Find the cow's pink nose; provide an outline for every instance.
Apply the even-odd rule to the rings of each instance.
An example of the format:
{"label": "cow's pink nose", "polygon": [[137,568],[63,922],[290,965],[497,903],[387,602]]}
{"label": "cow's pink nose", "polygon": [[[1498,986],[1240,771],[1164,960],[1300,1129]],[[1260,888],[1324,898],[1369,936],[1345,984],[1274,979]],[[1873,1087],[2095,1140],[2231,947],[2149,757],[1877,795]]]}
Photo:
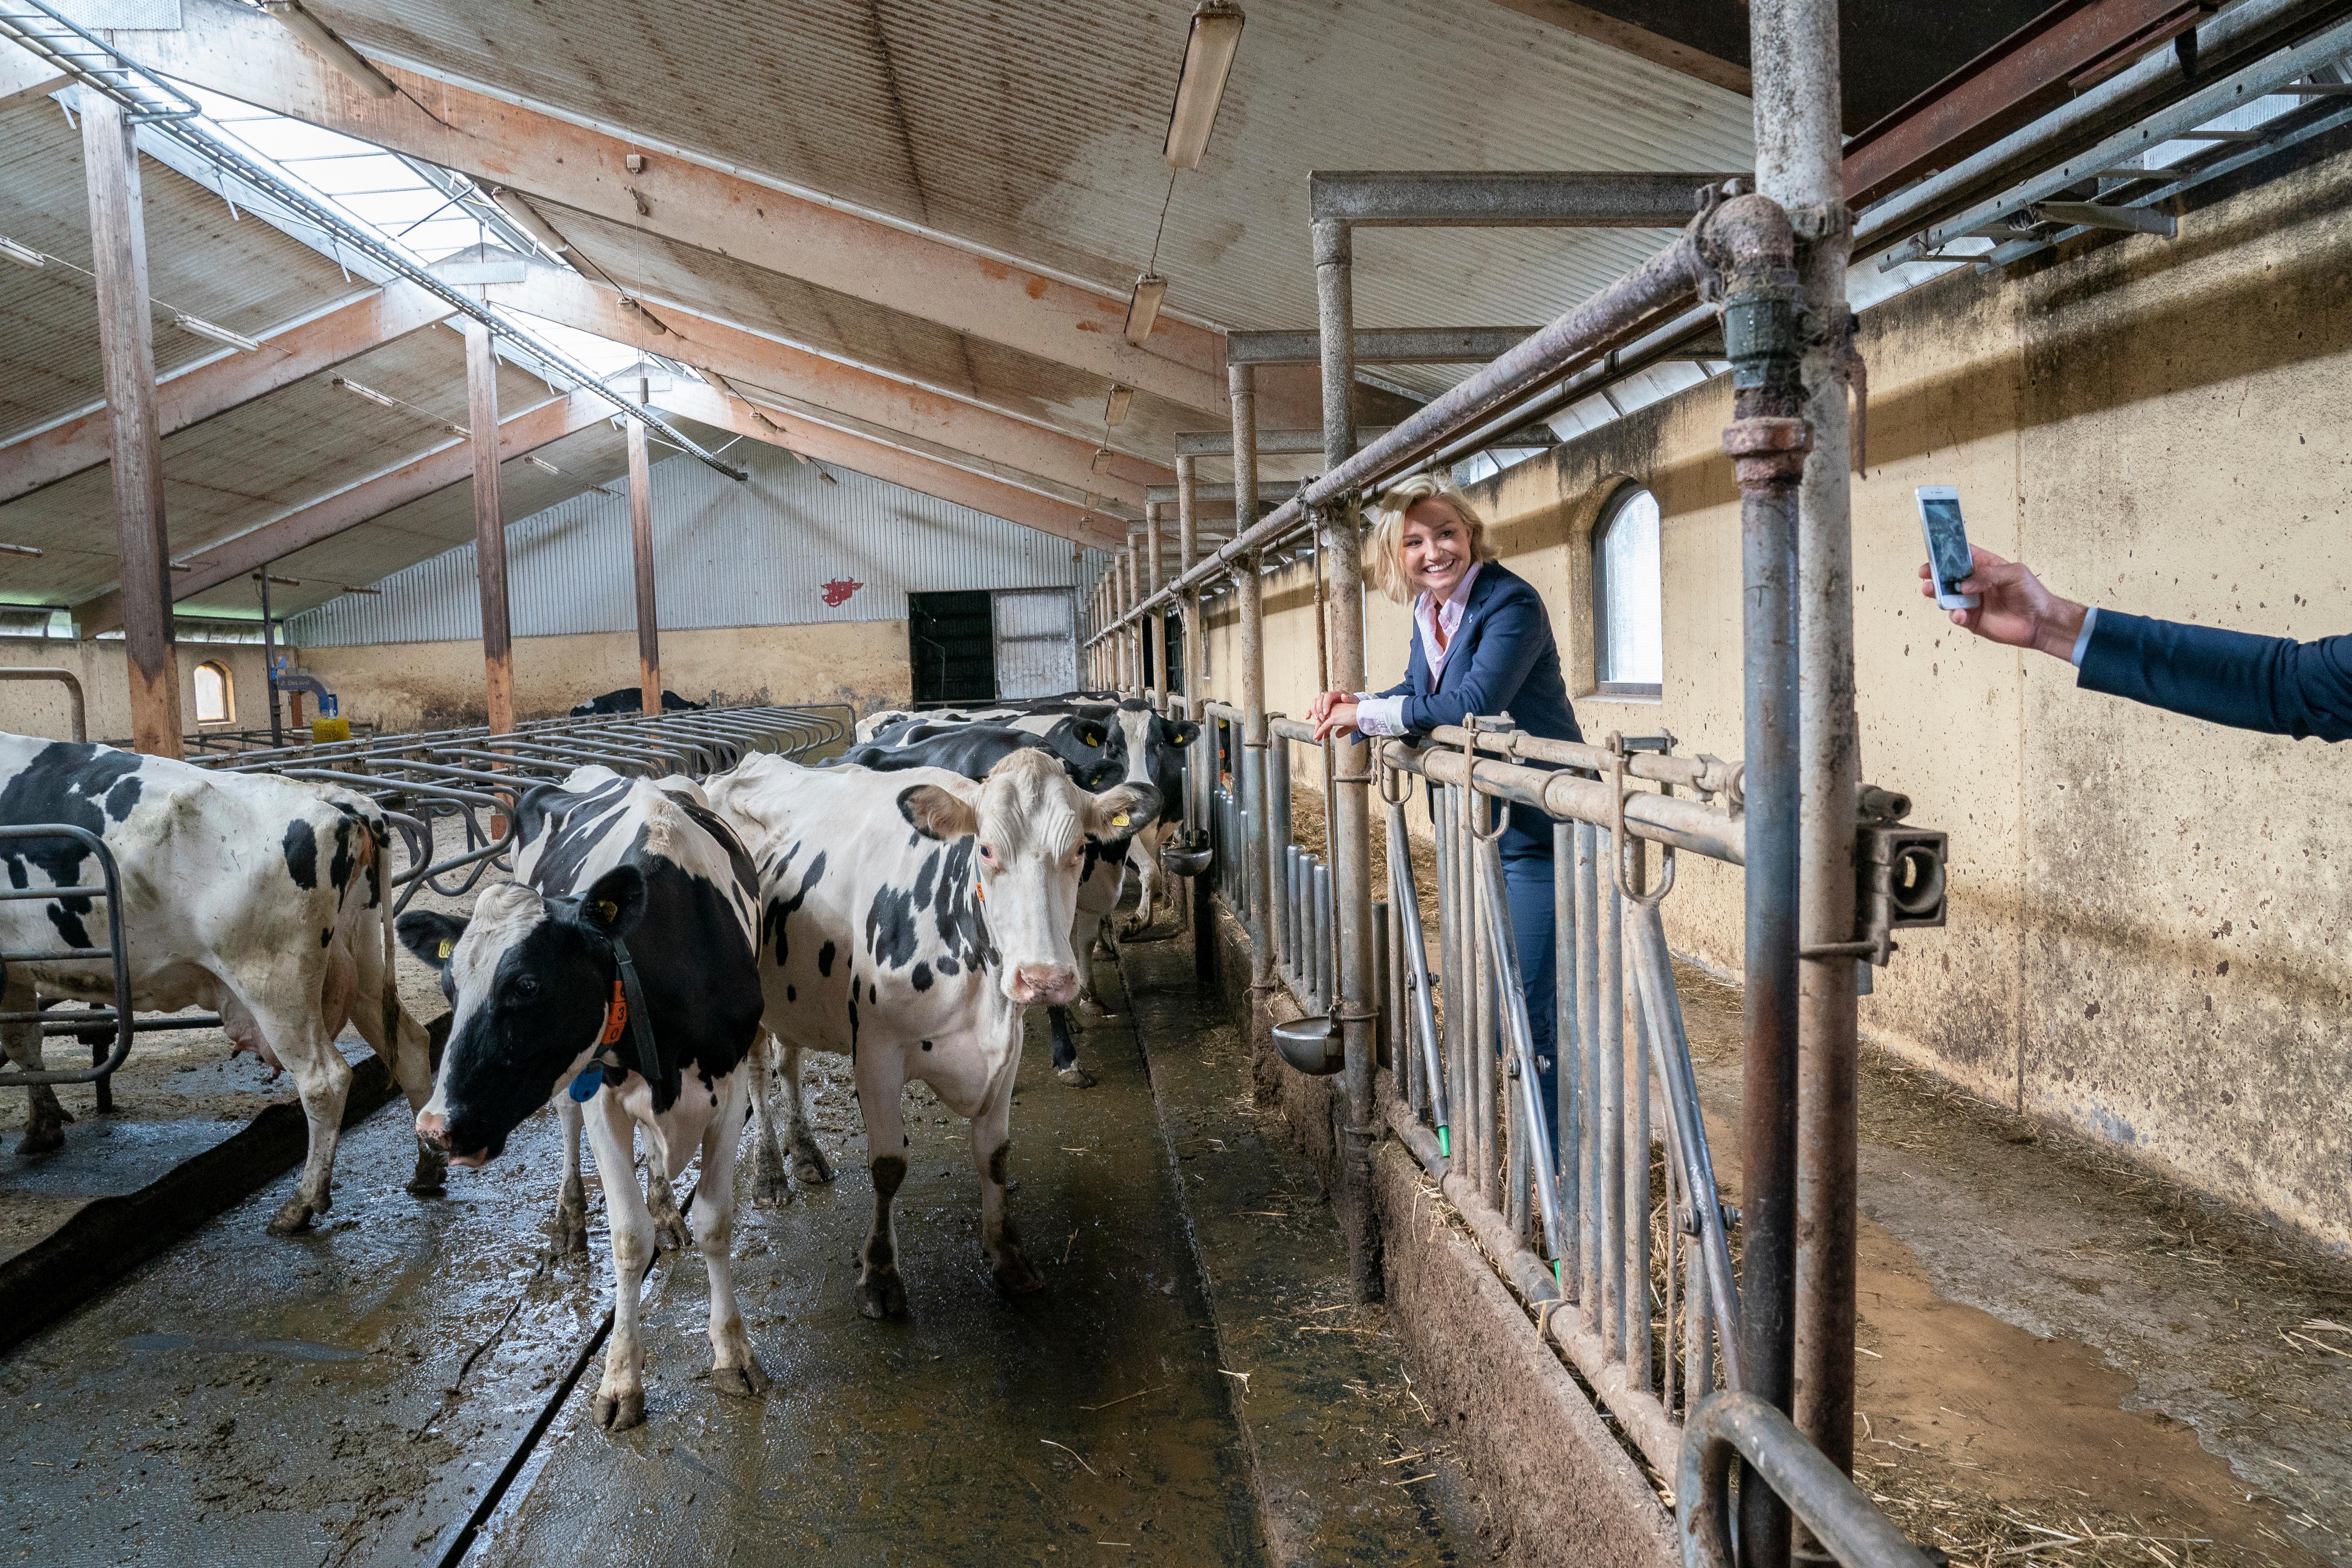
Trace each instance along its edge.
{"label": "cow's pink nose", "polygon": [[427,1110],[417,1112],[415,1126],[417,1137],[437,1148],[446,1149],[447,1145],[446,1125],[444,1114]]}
{"label": "cow's pink nose", "polygon": [[1074,969],[1052,964],[1028,964],[1016,967],[1013,973],[1014,999],[1026,1003],[1063,1004],[1068,1002],[1077,990],[1077,976]]}

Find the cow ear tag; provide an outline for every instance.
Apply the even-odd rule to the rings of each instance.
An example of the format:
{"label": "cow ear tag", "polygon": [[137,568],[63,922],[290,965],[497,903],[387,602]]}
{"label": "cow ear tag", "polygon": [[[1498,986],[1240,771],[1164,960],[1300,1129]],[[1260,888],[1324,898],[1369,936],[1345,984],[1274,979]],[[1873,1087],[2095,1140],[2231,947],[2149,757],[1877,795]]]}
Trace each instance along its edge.
{"label": "cow ear tag", "polygon": [[617,1044],[621,1039],[627,1022],[628,1009],[622,982],[617,978],[614,981],[613,995],[606,1013],[604,1026],[600,1037],[599,1045],[606,1047]]}
{"label": "cow ear tag", "polygon": [[446,962],[450,958],[454,945],[449,939],[443,939],[438,945],[437,955],[440,961]]}
{"label": "cow ear tag", "polygon": [[616,921],[619,911],[619,907],[616,902],[608,900],[597,901],[593,907],[600,919],[608,925]]}
{"label": "cow ear tag", "polygon": [[1127,827],[1129,824],[1129,814],[1121,811],[1111,818],[1111,826],[1118,827]]}

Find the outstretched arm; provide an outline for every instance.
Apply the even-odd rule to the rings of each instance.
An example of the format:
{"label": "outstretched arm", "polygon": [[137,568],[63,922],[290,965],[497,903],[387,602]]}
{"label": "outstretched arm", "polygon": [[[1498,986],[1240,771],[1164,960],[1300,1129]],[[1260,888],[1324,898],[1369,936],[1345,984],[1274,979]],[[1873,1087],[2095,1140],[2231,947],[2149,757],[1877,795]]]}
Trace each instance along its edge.
{"label": "outstretched arm", "polygon": [[1472,654],[1467,676],[1452,689],[1425,696],[1406,698],[1402,707],[1406,728],[1422,734],[1441,725],[1459,725],[1470,714],[1492,714],[1503,711],[1543,655],[1546,636],[1540,602],[1530,592],[1494,609]]}

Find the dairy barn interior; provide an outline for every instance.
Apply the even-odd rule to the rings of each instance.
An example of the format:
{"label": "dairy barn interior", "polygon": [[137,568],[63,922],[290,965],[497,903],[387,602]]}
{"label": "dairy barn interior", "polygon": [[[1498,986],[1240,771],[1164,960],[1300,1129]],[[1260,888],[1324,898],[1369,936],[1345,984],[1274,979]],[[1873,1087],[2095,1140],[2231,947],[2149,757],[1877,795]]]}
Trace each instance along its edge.
{"label": "dairy barn interior", "polygon": [[[368,0],[0,0],[0,1447],[18,1558],[79,1563],[708,1563],[2352,1564],[2352,1091],[2342,778],[2352,333],[2352,6],[2340,0],[1218,1],[1118,6]],[[1980,551],[2028,565],[2053,598],[1921,576],[1952,505]]]}

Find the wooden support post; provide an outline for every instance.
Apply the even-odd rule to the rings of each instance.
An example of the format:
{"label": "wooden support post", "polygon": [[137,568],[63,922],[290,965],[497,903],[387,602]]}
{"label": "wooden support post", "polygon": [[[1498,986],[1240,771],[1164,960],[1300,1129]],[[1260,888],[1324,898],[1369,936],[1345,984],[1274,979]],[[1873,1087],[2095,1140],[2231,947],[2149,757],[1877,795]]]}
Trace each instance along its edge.
{"label": "wooden support post", "polygon": [[110,417],[110,460],[116,509],[133,747],[140,752],[183,757],[182,721],[174,641],[140,174],[131,129],[119,104],[94,92],[80,93],[83,144],[104,382]]}
{"label": "wooden support post", "polygon": [[[648,716],[660,716],[663,707],[653,547],[653,527],[648,438],[646,424],[634,418],[627,425],[627,456],[642,710]],[[647,401],[649,391],[641,380],[641,402]]]}
{"label": "wooden support post", "polygon": [[468,423],[483,644],[486,665],[486,706],[488,728],[495,735],[514,729],[511,642],[499,474],[497,361],[490,333],[484,324],[468,318],[465,324],[468,399]]}

